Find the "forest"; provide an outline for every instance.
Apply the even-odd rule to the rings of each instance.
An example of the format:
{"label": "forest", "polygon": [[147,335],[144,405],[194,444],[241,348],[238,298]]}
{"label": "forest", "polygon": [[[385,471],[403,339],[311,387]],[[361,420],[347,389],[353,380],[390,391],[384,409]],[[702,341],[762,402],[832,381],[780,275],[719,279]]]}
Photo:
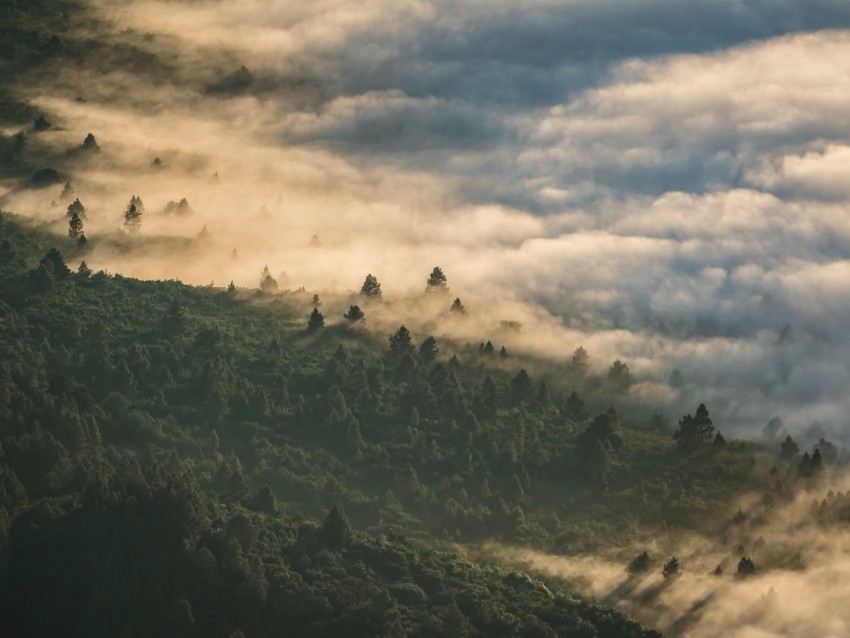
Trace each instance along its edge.
{"label": "forest", "polygon": [[[557,345],[571,356],[544,356],[552,337],[545,322],[455,282],[441,264],[415,272],[416,292],[401,292],[362,264],[328,258],[342,240],[303,228],[296,258],[328,262],[325,272],[357,271],[358,288],[349,290],[334,279],[311,285],[265,266],[244,275],[256,246],[232,247],[204,211],[229,185],[212,163],[170,149],[138,159],[117,140],[73,126],[20,87],[56,84],[57,92],[78,93],[71,69],[121,73],[158,82],[178,71],[178,64],[145,48],[159,36],[127,28],[100,39],[101,17],[84,2],[0,0],[0,494],[0,633],[5,636],[163,636],[241,638],[276,636],[612,637],[729,635],[742,625],[772,629],[771,635],[816,635],[825,615],[777,602],[792,587],[822,594],[822,572],[846,564],[850,499],[846,478],[847,450],[818,427],[799,434],[774,417],[753,437],[740,436],[740,423],[723,421],[707,394],[675,368],[648,392],[636,365],[580,342]],[[216,79],[192,77],[204,100],[244,99],[267,89],[261,78],[242,65]],[[203,184],[186,197],[176,177],[167,195],[142,189],[171,169]],[[236,224],[273,237],[272,212],[264,204],[257,215],[227,211]],[[178,257],[195,283],[149,275]],[[82,90],[71,99],[75,108],[86,109]]]}

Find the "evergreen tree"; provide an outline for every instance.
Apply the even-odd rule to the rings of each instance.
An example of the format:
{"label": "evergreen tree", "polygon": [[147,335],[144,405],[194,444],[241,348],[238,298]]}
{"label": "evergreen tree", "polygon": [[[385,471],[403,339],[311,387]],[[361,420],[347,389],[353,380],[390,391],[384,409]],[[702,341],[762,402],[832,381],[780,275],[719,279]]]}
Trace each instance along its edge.
{"label": "evergreen tree", "polygon": [[673,437],[682,449],[692,450],[696,449],[713,440],[714,434],[714,428],[707,409],[704,404],[700,404],[697,409],[696,416],[686,415],[680,419],[678,429],[674,432]]}
{"label": "evergreen tree", "polygon": [[793,462],[798,458],[800,451],[799,445],[794,441],[790,435],[787,435],[780,447],[780,459],[787,462]]}
{"label": "evergreen tree", "polygon": [[360,321],[364,319],[365,315],[361,309],[356,305],[351,305],[348,311],[343,315],[345,319],[352,322],[352,323]]}
{"label": "evergreen tree", "polygon": [[650,556],[647,551],[644,551],[639,554],[629,563],[628,570],[631,574],[645,573],[649,568],[651,564]]}
{"label": "evergreen tree", "polygon": [[520,369],[516,376],[511,380],[511,391],[513,400],[518,403],[531,401],[534,396],[534,388],[533,383],[529,375],[524,369]]}
{"label": "evergreen tree", "polygon": [[665,563],[662,572],[662,574],[665,579],[670,579],[675,578],[681,575],[681,567],[678,560],[675,556]]}
{"label": "evergreen tree", "polygon": [[398,357],[413,353],[414,349],[410,333],[406,327],[402,324],[398,329],[389,339],[391,352]]}
{"label": "evergreen tree", "polygon": [[312,312],[309,317],[307,327],[308,332],[314,332],[319,330],[324,327],[324,319],[322,313],[315,306]]}
{"label": "evergreen tree", "polygon": [[91,151],[99,151],[100,149],[95,137],[92,133],[88,133],[81,146],[84,150]]}
{"label": "evergreen tree", "polygon": [[135,205],[140,215],[145,213],[145,209],[144,204],[139,196],[132,195],[130,203]]}
{"label": "evergreen tree", "polygon": [[753,561],[749,557],[745,556],[740,559],[737,568],[737,572],[736,574],[738,578],[745,578],[751,576],[756,573],[756,568]]}
{"label": "evergreen tree", "polygon": [[450,308],[451,312],[459,314],[465,314],[465,308],[459,297],[455,299]]}
{"label": "evergreen tree", "polygon": [[811,457],[807,451],[801,458],[797,469],[800,476],[808,478],[812,475],[812,462]]}
{"label": "evergreen tree", "polygon": [[381,286],[376,277],[371,274],[368,274],[365,279],[360,291],[360,294],[368,297],[380,299],[382,297]]}
{"label": "evergreen tree", "polygon": [[141,226],[141,213],[135,203],[131,200],[124,213],[124,226],[126,230],[132,233],[138,232]]}
{"label": "evergreen tree", "polygon": [[815,476],[823,472],[824,468],[824,465],[821,453],[819,448],[815,448],[811,456],[810,462],[808,466],[808,474],[805,476]]}
{"label": "evergreen tree", "polygon": [[65,279],[71,272],[65,262],[61,252],[54,248],[50,248],[40,262],[55,279]]}
{"label": "evergreen tree", "polygon": [[570,367],[571,372],[578,377],[581,378],[585,377],[589,371],[589,357],[586,351],[583,347],[579,346],[574,352]]}
{"label": "evergreen tree", "polygon": [[634,384],[635,380],[628,367],[629,366],[618,359],[612,365],[609,370],[608,377],[608,384],[616,391],[626,391]]}
{"label": "evergreen tree", "polygon": [[91,276],[92,272],[85,261],[81,261],[81,262],[78,268],[78,274],[84,278],[88,278]]}
{"label": "evergreen tree", "polygon": [[75,212],[72,216],[69,222],[69,228],[68,233],[70,238],[79,240],[80,237],[83,236],[83,223],[79,215]]}
{"label": "evergreen tree", "polygon": [[34,129],[40,132],[45,131],[50,129],[52,125],[43,114],[40,114],[34,122]]}
{"label": "evergreen tree", "polygon": [[575,423],[580,424],[586,421],[589,417],[589,413],[584,402],[575,391],[572,391],[565,401],[562,411],[564,416]]}
{"label": "evergreen tree", "polygon": [[439,292],[446,293],[450,290],[447,285],[447,279],[440,267],[435,267],[432,271],[427,281],[426,292]]}
{"label": "evergreen tree", "polygon": [[78,216],[82,219],[86,219],[86,208],[77,197],[68,207],[67,210],[67,216],[70,218],[76,214]]}
{"label": "evergreen tree", "polygon": [[330,510],[323,523],[320,533],[321,540],[329,547],[335,549],[340,549],[350,544],[354,535],[350,523],[342,510],[338,505],[334,505]]}
{"label": "evergreen tree", "polygon": [[278,292],[279,288],[278,285],[277,280],[270,276],[267,276],[261,283],[261,291],[268,294],[272,294]]}
{"label": "evergreen tree", "polygon": [[439,352],[439,347],[437,344],[436,339],[432,336],[428,336],[422,343],[419,348],[419,354],[420,358],[424,364],[429,365],[435,360]]}
{"label": "evergreen tree", "polygon": [[69,200],[75,193],[74,189],[70,183],[71,182],[66,182],[63,189],[62,193],[60,195],[60,200],[65,201]]}

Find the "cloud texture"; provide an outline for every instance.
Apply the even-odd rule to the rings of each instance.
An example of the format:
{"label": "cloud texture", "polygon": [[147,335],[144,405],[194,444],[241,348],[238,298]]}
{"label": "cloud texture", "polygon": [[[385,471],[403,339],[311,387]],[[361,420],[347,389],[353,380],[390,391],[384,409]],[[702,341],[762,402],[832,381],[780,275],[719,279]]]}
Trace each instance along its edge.
{"label": "cloud texture", "polygon": [[[143,232],[194,235],[206,224],[209,243],[191,259],[101,254],[101,266],[137,275],[253,285],[263,265],[286,272],[294,287],[356,289],[367,272],[378,274],[386,294],[419,292],[432,266],[442,265],[454,290],[483,312],[494,297],[505,301],[507,314],[525,319],[523,349],[563,359],[583,344],[602,370],[617,356],[626,360],[642,382],[637,392],[665,401],[672,411],[705,400],[722,429],[752,433],[778,413],[793,432],[819,420],[834,438],[848,438],[850,342],[844,320],[850,310],[850,223],[846,212],[850,156],[850,6],[837,0],[703,0],[676,4],[659,0],[391,1],[140,1],[92,3],[101,22],[82,26],[107,43],[120,42],[159,62],[105,73],[68,68],[21,88],[64,129],[43,138],[54,149],[69,148],[92,130],[104,148],[99,158],[73,164],[75,186],[91,211],[90,234],[114,230],[130,195],[140,193],[149,211],[160,211],[170,199],[187,197],[197,215],[186,221],[149,216]],[[48,219],[58,216],[46,201],[11,190],[5,204]],[[674,392],[664,385],[673,367],[682,371],[686,386]],[[309,246],[311,235],[319,234],[321,249]]]}

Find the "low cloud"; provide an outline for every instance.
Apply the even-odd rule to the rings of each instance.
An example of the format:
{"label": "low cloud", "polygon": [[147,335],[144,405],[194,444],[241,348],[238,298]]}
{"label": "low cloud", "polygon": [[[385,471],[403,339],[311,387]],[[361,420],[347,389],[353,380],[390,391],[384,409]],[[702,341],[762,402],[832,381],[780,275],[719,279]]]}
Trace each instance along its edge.
{"label": "low cloud", "polygon": [[[371,271],[380,278],[387,298],[409,299],[421,293],[429,270],[439,264],[470,311],[487,317],[461,328],[422,323],[474,342],[489,338],[502,318],[521,321],[523,329],[510,346],[561,365],[582,344],[602,375],[615,357],[627,361],[641,383],[634,393],[665,405],[673,418],[704,399],[725,431],[754,432],[777,413],[795,433],[817,420],[836,438],[846,437],[850,346],[842,320],[850,310],[850,224],[846,221],[850,75],[843,61],[850,53],[850,8],[827,0],[740,3],[724,0],[705,0],[680,7],[652,0],[630,3],[540,0],[521,4],[424,1],[358,3],[329,0],[302,6],[284,2],[141,1],[91,4],[101,22],[83,26],[100,43],[100,67],[56,67],[19,87],[58,127],[31,139],[30,156],[56,157],[89,211],[85,230],[93,241],[119,231],[131,195],[144,199],[146,248],[122,253],[121,242],[94,241],[90,265],[132,275],[254,287],[264,266],[287,275],[291,286],[346,295]],[[2,205],[63,227],[65,202],[58,201],[61,187],[34,192],[6,185]],[[208,233],[189,257],[155,250],[157,236],[197,237],[206,226]],[[91,158],[69,153],[91,130],[103,149]],[[168,202],[186,197],[195,215],[182,218],[163,213]],[[686,384],[675,390],[665,384],[674,367],[682,372]],[[126,46],[138,62],[128,71]]]}

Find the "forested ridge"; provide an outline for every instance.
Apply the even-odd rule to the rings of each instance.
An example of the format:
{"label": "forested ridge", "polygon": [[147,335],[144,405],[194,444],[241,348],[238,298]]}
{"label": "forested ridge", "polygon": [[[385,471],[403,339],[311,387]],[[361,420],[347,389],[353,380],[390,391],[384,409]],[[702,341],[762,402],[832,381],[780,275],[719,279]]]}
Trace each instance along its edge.
{"label": "forested ridge", "polygon": [[[696,396],[686,415],[640,397],[627,361],[603,362],[577,342],[571,360],[554,362],[511,347],[510,337],[530,329],[509,318],[473,339],[457,337],[444,326],[485,325],[486,305],[467,309],[439,266],[421,275],[425,292],[397,299],[369,272],[359,292],[292,289],[265,267],[252,287],[190,286],[179,281],[142,280],[90,267],[108,255],[112,264],[173,254],[238,266],[237,251],[209,241],[210,232],[166,234],[164,221],[189,220],[195,214],[186,197],[147,212],[139,194],[105,220],[96,188],[75,176],[78,169],[112,170],[108,140],[65,129],[21,96],[28,79],[49,77],[71,102],[83,104],[72,79],[54,68],[119,71],[176,82],[168,61],[139,45],[156,36],[105,27],[108,38],[95,38],[97,17],[73,0],[0,0],[0,172],[5,193],[35,202],[36,220],[0,211],[0,636],[446,636],[603,637],[660,635],[616,611],[569,589],[562,579],[527,573],[514,555],[526,550],[557,557],[594,556],[621,566],[621,579],[598,598],[605,603],[664,609],[680,575],[701,570],[721,588],[773,570],[803,570],[807,559],[792,543],[774,542],[765,530],[798,505],[794,500],[807,489],[819,496],[794,524],[814,537],[850,522],[850,495],[824,490],[846,463],[847,453],[817,433],[791,437],[778,418],[767,424],[759,441],[741,441],[691,382],[681,395]],[[213,86],[207,76],[189,77],[201,96],[237,95],[252,74],[243,66]],[[712,595],[672,611],[677,632],[697,618]],[[168,170],[164,157],[132,157],[132,170],[145,175]],[[441,321],[422,321],[414,313],[430,304],[441,308]],[[218,188],[222,176],[204,174],[201,188]],[[683,375],[673,369],[667,389],[683,389]],[[320,238],[312,236],[313,258],[323,259]],[[697,538],[697,551],[671,555]],[[565,574],[581,586],[583,574]]]}
{"label": "forested ridge", "polygon": [[[12,635],[281,635],[644,635],[645,631],[616,613],[553,591],[539,582],[497,566],[483,567],[406,537],[445,529],[443,539],[544,538],[557,531],[541,512],[527,520],[521,504],[534,501],[534,463],[522,463],[532,452],[517,448],[515,419],[522,413],[536,447],[545,448],[536,428],[559,419],[556,407],[539,402],[539,393],[510,394],[510,379],[452,360],[424,362],[414,351],[394,352],[366,333],[342,330],[307,336],[302,316],[283,315],[281,305],[256,303],[250,295],[167,282],[143,282],[104,273],[71,272],[55,247],[34,258],[53,238],[2,215],[0,414],[2,581],[2,619]],[[571,432],[562,426],[558,437],[568,441]]]}

